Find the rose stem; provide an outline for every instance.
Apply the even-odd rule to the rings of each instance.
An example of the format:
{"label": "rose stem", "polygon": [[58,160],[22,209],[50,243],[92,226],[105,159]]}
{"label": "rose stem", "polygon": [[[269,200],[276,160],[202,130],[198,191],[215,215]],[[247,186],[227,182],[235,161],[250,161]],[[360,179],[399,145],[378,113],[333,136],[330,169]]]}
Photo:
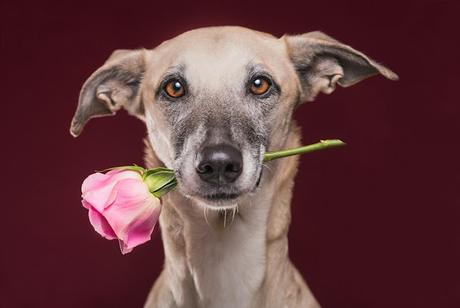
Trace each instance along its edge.
{"label": "rose stem", "polygon": [[347,145],[344,142],[338,139],[332,139],[328,140],[321,140],[317,143],[305,146],[284,150],[273,152],[268,152],[264,154],[264,161],[271,161],[271,160],[289,156],[308,153],[328,148],[329,148]]}

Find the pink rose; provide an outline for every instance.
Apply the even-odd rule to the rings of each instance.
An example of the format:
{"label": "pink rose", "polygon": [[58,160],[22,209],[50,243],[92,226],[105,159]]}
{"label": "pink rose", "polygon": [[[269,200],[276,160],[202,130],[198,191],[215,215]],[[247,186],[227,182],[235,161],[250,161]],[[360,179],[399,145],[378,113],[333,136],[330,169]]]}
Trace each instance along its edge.
{"label": "pink rose", "polygon": [[138,172],[129,170],[112,170],[105,174],[101,173],[95,173],[87,177],[82,184],[82,205],[89,210],[89,219],[94,229],[106,239],[118,239],[121,251],[124,254],[131,252],[133,248],[150,240],[151,235],[159,216],[161,208],[161,204],[160,199],[154,196],[149,190],[148,186],[144,183],[142,175]]}

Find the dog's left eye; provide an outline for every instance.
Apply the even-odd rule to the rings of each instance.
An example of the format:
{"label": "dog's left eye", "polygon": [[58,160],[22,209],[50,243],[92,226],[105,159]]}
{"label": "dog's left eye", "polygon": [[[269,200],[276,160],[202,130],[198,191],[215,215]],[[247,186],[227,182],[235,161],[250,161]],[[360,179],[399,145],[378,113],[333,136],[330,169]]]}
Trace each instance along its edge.
{"label": "dog's left eye", "polygon": [[183,85],[179,80],[175,79],[171,80],[165,85],[164,90],[168,96],[172,97],[173,98],[178,98],[184,95],[185,94],[185,90]]}
{"label": "dog's left eye", "polygon": [[250,83],[250,91],[255,95],[262,95],[268,92],[271,86],[271,82],[268,78],[260,76],[253,79]]}

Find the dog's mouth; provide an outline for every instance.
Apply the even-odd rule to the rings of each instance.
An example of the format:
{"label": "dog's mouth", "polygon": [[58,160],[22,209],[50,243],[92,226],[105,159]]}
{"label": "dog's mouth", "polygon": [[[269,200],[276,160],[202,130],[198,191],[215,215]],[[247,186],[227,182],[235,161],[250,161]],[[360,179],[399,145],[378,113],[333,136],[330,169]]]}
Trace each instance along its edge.
{"label": "dog's mouth", "polygon": [[262,175],[262,169],[255,179],[255,184],[254,186],[244,190],[239,189],[233,186],[227,187],[222,186],[220,187],[202,187],[193,193],[187,195],[191,198],[197,200],[200,204],[209,208],[218,210],[231,208],[235,207],[238,203],[240,198],[245,196],[245,195],[254,191],[259,185],[261,181]]}
{"label": "dog's mouth", "polygon": [[204,198],[211,201],[229,201],[234,200],[240,196],[240,194],[234,193],[214,193],[212,194],[204,195]]}
{"label": "dog's mouth", "polygon": [[241,191],[238,191],[234,189],[230,189],[220,188],[222,189],[208,190],[201,191],[189,197],[191,197],[199,201],[203,205],[207,205],[205,206],[218,209],[221,208],[226,208],[230,207],[235,206],[238,202],[239,197],[243,196],[245,192]]}

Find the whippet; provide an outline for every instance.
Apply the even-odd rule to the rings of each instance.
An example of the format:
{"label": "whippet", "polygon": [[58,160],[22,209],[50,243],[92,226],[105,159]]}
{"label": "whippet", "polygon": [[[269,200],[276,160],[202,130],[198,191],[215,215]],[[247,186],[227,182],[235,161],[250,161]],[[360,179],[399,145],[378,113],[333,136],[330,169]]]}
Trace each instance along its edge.
{"label": "whippet", "polygon": [[122,108],[145,122],[148,131],[145,160],[148,167],[163,165],[174,170],[178,180],[178,189],[164,196],[160,224],[165,253],[164,268],[148,296],[145,307],[320,307],[299,273],[289,259],[287,234],[290,221],[290,205],[298,158],[291,157],[263,164],[264,152],[300,146],[300,131],[290,116],[301,102],[312,101],[319,92],[330,94],[338,84],[346,87],[372,75],[379,74],[396,81],[397,75],[360,52],[320,32],[311,32],[300,35],[285,35],[281,38],[240,27],[211,27],[190,31],[164,42],[154,49],[116,50],[103,66],[94,72],[84,84],[70,131],[73,136],[78,136],[89,118],[113,115]]}

